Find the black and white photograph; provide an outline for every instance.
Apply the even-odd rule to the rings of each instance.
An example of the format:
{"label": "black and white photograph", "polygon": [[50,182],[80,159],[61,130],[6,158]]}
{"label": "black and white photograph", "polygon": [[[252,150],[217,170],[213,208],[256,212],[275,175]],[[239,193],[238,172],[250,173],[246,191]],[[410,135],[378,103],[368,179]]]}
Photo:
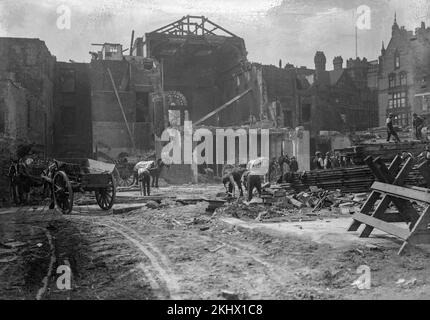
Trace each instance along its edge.
{"label": "black and white photograph", "polygon": [[154,304],[158,319],[213,318],[268,319],[274,312],[265,302],[313,300],[430,300],[430,0],[27,0],[0,0],[0,300],[139,300]]}

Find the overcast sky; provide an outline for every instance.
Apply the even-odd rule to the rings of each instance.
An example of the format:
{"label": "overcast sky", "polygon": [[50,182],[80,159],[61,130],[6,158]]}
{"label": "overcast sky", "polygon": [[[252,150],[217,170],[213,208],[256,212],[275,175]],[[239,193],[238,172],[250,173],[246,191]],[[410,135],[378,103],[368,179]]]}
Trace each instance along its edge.
{"label": "overcast sky", "polygon": [[[20,37],[39,38],[45,41],[52,54],[60,61],[90,61],[88,51],[92,50],[91,43],[115,42],[122,43],[126,49],[129,45],[132,29],[140,36],[157,28],[174,21],[188,14],[205,16],[244,39],[250,61],[277,65],[279,60],[301,66],[313,67],[313,56],[318,49],[324,51],[327,57],[328,69],[332,69],[332,58],[340,54],[345,60],[350,57],[355,57],[355,25],[357,6],[366,5],[371,8],[371,30],[358,30],[358,55],[372,60],[378,57],[383,39],[388,44],[395,11],[399,25],[404,25],[411,30],[420,25],[420,21],[430,22],[430,0],[187,0],[65,0],[0,0],[0,37]],[[57,29],[58,8],[63,3],[71,9],[71,29]]]}

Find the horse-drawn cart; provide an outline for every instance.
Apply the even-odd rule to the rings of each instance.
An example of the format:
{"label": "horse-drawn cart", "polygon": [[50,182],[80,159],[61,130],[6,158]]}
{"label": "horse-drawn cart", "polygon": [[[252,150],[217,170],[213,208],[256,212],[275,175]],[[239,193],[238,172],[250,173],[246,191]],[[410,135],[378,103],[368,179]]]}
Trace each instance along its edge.
{"label": "horse-drawn cart", "polygon": [[51,185],[53,203],[61,210],[63,214],[67,214],[71,212],[73,208],[74,193],[79,192],[94,192],[97,203],[101,209],[106,210],[111,209],[115,201],[116,189],[112,173],[114,169],[115,165],[87,159],[76,159],[63,162],[56,160],[49,166],[48,174],[46,178]]}

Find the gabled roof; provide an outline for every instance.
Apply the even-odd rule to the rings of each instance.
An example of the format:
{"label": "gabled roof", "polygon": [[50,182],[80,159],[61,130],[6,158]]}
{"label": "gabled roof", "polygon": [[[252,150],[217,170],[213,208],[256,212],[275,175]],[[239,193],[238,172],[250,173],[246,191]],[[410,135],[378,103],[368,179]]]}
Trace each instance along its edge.
{"label": "gabled roof", "polygon": [[340,78],[341,78],[345,71],[345,69],[336,69],[338,70],[334,70],[328,71],[329,76],[330,80],[330,85],[333,86],[337,84]]}
{"label": "gabled roof", "polygon": [[218,35],[220,36],[237,37],[236,35],[205,17],[203,16],[195,16],[187,15],[176,21],[167,25],[157,29],[149,33],[161,33],[171,35],[177,35],[181,36],[194,35],[196,36],[201,35],[210,35],[214,36]]}

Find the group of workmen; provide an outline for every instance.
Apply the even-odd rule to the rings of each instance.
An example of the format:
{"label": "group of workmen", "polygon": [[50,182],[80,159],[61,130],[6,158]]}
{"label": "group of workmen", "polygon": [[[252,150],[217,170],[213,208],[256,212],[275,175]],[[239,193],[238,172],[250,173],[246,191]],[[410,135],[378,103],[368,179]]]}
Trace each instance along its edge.
{"label": "group of workmen", "polygon": [[286,154],[282,153],[279,158],[273,157],[269,165],[269,173],[268,171],[269,180],[276,180],[277,183],[290,182],[293,176],[293,174],[297,172],[299,168],[299,165],[295,156],[290,157]]}
{"label": "group of workmen", "polygon": [[247,191],[248,201],[251,201],[253,196],[253,192],[255,188],[261,197],[262,181],[266,177],[268,181],[274,180],[278,183],[289,182],[292,178],[294,173],[298,171],[299,167],[296,157],[292,156],[291,158],[287,155],[282,154],[279,158],[274,157],[268,164],[268,168],[267,172],[263,174],[261,170],[253,170],[252,160],[245,168],[245,165],[241,165],[230,170],[223,175],[222,182],[228,194],[234,195],[236,187],[238,188],[240,196],[244,196],[242,185]]}
{"label": "group of workmen", "polygon": [[253,197],[253,192],[255,188],[261,198],[262,180],[261,175],[248,168],[244,165],[240,165],[224,173],[222,180],[222,182],[229,196],[235,197],[236,185],[238,189],[240,198],[244,196],[242,185],[247,191],[248,201],[251,201]]}
{"label": "group of workmen", "polygon": [[[423,118],[415,113],[413,113],[413,119],[412,123],[414,132],[414,135],[417,140],[423,140],[422,130],[424,127],[425,122]],[[391,138],[392,136],[394,140],[396,142],[401,142],[396,131],[394,129],[393,122],[394,116],[391,112],[386,119],[387,137],[386,141],[389,142]]]}
{"label": "group of workmen", "polygon": [[345,156],[341,156],[337,153],[328,152],[324,154],[319,151],[316,151],[314,159],[313,157],[311,169],[314,170],[332,169],[333,168],[346,167],[350,166],[354,164],[352,159],[349,157]]}

